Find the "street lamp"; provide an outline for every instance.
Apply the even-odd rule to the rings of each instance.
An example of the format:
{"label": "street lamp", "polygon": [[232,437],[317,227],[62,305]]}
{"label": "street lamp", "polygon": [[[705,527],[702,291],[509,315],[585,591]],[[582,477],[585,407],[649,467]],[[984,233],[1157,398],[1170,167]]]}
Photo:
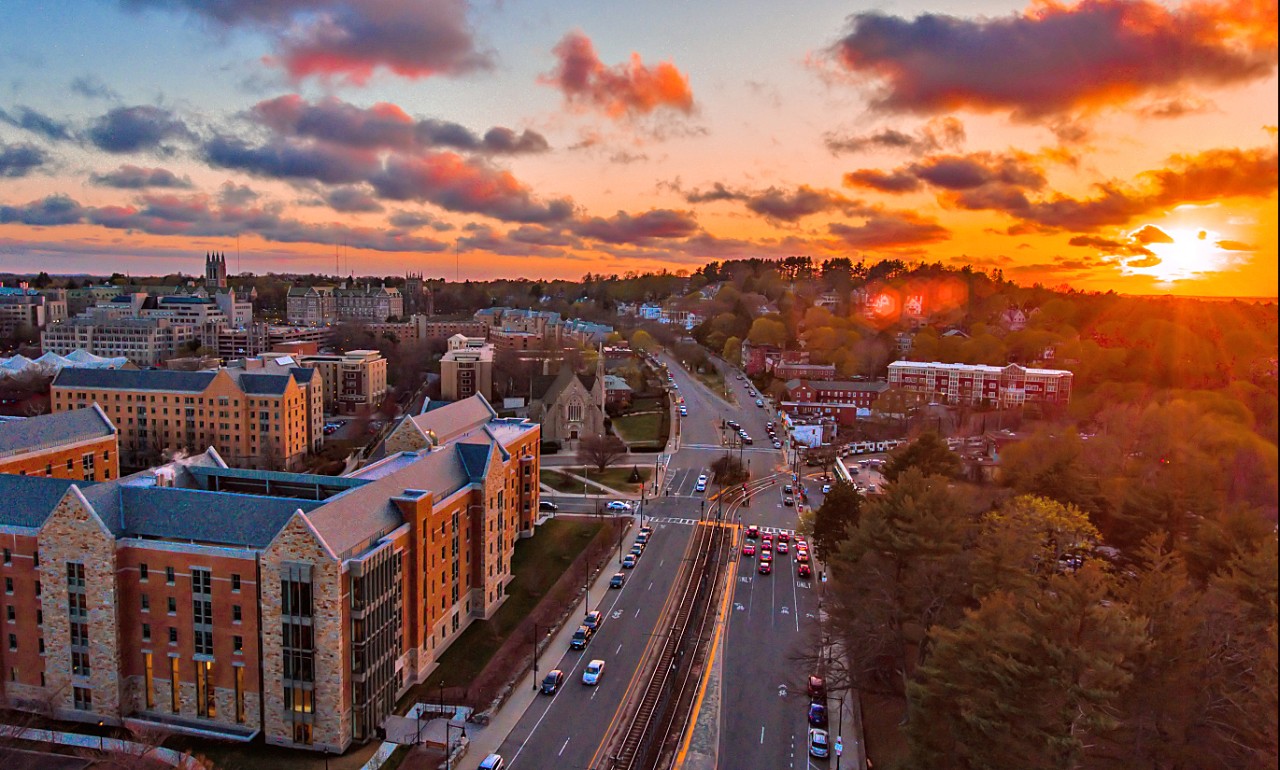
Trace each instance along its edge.
{"label": "street lamp", "polygon": [[99,731],[99,735],[100,753],[104,752],[104,734],[103,732],[105,725],[103,720],[99,720],[98,723]]}
{"label": "street lamp", "polygon": [[[452,745],[450,739],[450,731],[453,726],[451,721],[446,721],[446,739],[445,743],[446,757],[446,770],[451,770]],[[465,725],[460,725],[460,739],[466,738]]]}
{"label": "street lamp", "polygon": [[533,687],[536,691],[538,687],[538,656],[539,652],[538,643],[540,639],[539,633],[540,629],[545,628],[547,637],[551,635],[553,628],[550,626],[542,626],[535,622],[533,625],[533,674],[534,676]]}
{"label": "street lamp", "polygon": [[442,679],[439,683],[439,710],[442,715],[445,713],[445,709],[443,700],[444,680]]}
{"label": "street lamp", "polygon": [[836,759],[836,770],[840,770],[840,766],[842,750],[842,738],[841,733],[843,721],[843,716],[844,694],[841,693],[839,704],[837,727],[837,737],[836,742],[837,746]]}

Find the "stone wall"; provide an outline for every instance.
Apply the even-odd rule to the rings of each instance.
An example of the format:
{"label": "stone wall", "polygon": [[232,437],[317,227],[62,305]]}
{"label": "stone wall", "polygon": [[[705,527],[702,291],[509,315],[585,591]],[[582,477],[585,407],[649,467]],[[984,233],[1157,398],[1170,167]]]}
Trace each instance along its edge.
{"label": "stone wall", "polygon": [[[263,552],[261,562],[261,598],[263,650],[264,734],[268,744],[342,752],[351,742],[351,709],[345,651],[350,648],[345,638],[346,627],[341,565],[327,550],[304,516],[298,512]],[[281,624],[281,574],[285,563],[309,564],[312,568],[315,698],[313,745],[305,746],[293,742],[292,721],[284,706]]]}
{"label": "stone wall", "polygon": [[[120,658],[115,576],[116,568],[114,537],[76,488],[72,487],[50,514],[39,532],[46,671],[46,686],[58,715],[70,719],[118,723],[121,716]],[[66,564],[77,561],[84,565],[87,598],[91,676],[72,677]],[[75,685],[92,688],[93,712],[74,710],[72,689]]]}

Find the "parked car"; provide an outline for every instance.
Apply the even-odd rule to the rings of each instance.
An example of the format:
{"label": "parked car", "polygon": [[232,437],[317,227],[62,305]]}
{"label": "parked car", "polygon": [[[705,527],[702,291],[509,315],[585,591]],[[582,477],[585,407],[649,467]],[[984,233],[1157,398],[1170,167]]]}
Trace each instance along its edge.
{"label": "parked car", "polygon": [[809,731],[809,754],[816,758],[828,758],[830,753],[828,741],[828,735],[825,730],[818,728],[811,728]]}
{"label": "parked car", "polygon": [[821,700],[825,700],[827,693],[824,679],[816,675],[810,675],[807,682],[807,692],[810,699],[816,701]]}
{"label": "parked car", "polygon": [[620,589],[625,585],[626,575],[622,572],[616,572],[611,578],[609,584],[609,589]]}
{"label": "parked car", "polygon": [[809,724],[814,727],[826,728],[828,722],[827,707],[823,704],[814,702],[810,704],[808,708],[807,717]]}
{"label": "parked car", "polygon": [[593,633],[591,629],[584,625],[578,628],[574,633],[570,642],[570,649],[577,650],[585,649]]}
{"label": "parked car", "polygon": [[792,484],[785,484],[782,491],[786,494],[791,494],[794,492],[794,488]]}
{"label": "parked car", "polygon": [[549,695],[554,695],[563,684],[565,677],[564,672],[559,669],[552,669],[546,676],[543,681],[541,688],[542,694]]}
{"label": "parked car", "polygon": [[596,659],[589,662],[583,672],[582,679],[583,685],[597,685],[603,675],[605,667],[605,661]]}
{"label": "parked car", "polygon": [[503,758],[500,754],[494,753],[485,757],[481,762],[479,766],[479,770],[505,770],[506,765]]}
{"label": "parked car", "polygon": [[760,399],[756,399],[755,404],[757,407],[762,408],[764,407],[764,402]]}
{"label": "parked car", "polygon": [[595,610],[587,613],[581,625],[591,629],[593,633],[598,630],[603,621],[603,614],[600,610]]}
{"label": "parked car", "polygon": [[633,554],[627,554],[623,559],[621,566],[625,569],[633,569],[637,563],[637,557]]}
{"label": "parked car", "polygon": [[635,556],[638,559],[643,553],[644,549],[644,545],[636,541],[633,545],[630,551],[630,554]]}
{"label": "parked car", "polygon": [[639,530],[639,534],[646,537],[646,538],[652,534],[653,530],[652,526],[644,525]]}
{"label": "parked car", "polygon": [[558,511],[558,506],[554,503],[549,501],[540,500],[539,505],[539,511],[555,512]]}

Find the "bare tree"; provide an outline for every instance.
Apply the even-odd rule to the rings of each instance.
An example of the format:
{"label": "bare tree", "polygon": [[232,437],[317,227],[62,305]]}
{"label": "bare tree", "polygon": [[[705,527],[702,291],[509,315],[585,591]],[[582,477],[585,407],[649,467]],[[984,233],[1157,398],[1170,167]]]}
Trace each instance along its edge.
{"label": "bare tree", "polygon": [[585,465],[593,466],[601,473],[625,456],[627,452],[626,444],[618,436],[598,434],[593,436],[586,436],[580,440],[576,458]]}

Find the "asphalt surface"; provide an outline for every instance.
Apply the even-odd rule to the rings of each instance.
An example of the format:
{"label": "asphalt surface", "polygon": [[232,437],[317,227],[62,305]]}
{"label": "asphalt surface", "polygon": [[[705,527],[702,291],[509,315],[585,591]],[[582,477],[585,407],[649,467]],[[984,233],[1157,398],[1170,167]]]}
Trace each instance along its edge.
{"label": "asphalt surface", "polygon": [[[541,696],[529,707],[498,749],[511,768],[576,770],[590,768],[594,757],[598,765],[604,758],[597,755],[648,644],[654,637],[660,613],[671,591],[680,563],[710,490],[695,492],[698,474],[709,473],[709,464],[718,455],[697,449],[681,449],[670,458],[662,494],[645,502],[642,519],[655,530],[635,569],[625,570],[627,582],[623,588],[591,599],[592,608],[604,610],[605,622],[585,650],[544,652],[538,668],[541,674],[558,667],[567,675],[564,688],[553,696]],[[679,421],[682,438],[708,443],[716,441],[719,418],[711,419],[714,401],[682,372],[673,371],[691,416]],[[597,500],[546,495],[564,511],[596,511]],[[606,661],[605,675],[598,686],[582,685],[582,670],[593,658]],[[627,537],[622,551],[629,551],[634,537]]]}

